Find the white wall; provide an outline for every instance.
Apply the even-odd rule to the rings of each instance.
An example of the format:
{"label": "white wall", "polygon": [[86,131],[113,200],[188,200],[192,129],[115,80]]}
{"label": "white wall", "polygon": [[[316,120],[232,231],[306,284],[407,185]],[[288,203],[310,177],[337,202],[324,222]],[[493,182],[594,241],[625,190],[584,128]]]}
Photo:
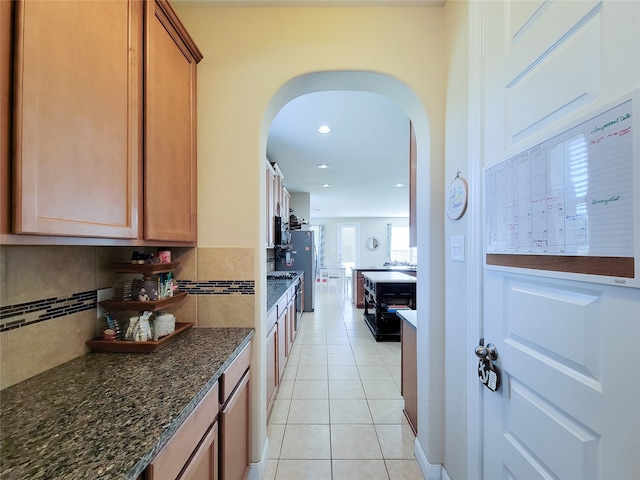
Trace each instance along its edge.
{"label": "white wall", "polygon": [[[354,223],[359,225],[358,260],[358,266],[382,266],[387,260],[386,254],[388,245],[387,238],[387,224],[391,223],[395,226],[408,226],[409,223],[407,218],[351,218],[312,218],[312,225],[325,225],[325,262],[334,262],[338,260],[338,223]],[[380,245],[377,251],[369,251],[365,246],[366,239],[372,236],[378,238]]]}
{"label": "white wall", "polygon": [[[446,374],[444,394],[444,444],[443,465],[451,479],[471,478],[467,466],[467,392],[469,375],[476,375],[468,368],[468,340],[467,281],[472,272],[472,262],[479,262],[479,257],[470,257],[470,245],[469,219],[480,212],[479,204],[471,202],[465,215],[460,220],[452,220],[445,216],[444,222],[445,306],[444,339],[444,367]],[[461,176],[471,181],[474,172],[470,170],[468,138],[469,132],[468,114],[469,110],[468,99],[469,70],[468,65],[469,46],[468,21],[468,5],[464,2],[447,2],[445,10],[446,26],[447,69],[448,83],[446,99],[445,138],[445,166],[444,185],[448,185],[460,171]],[[450,257],[450,242],[453,235],[465,237],[465,262],[452,261]]]}
{"label": "white wall", "polygon": [[[419,208],[422,223],[418,228],[425,250],[441,251],[441,236],[429,234],[442,223],[443,102],[444,94],[443,52],[441,46],[443,27],[441,8],[219,8],[203,6],[178,6],[176,10],[205,57],[198,68],[198,246],[230,246],[253,247],[256,253],[255,272],[256,287],[255,314],[256,341],[252,361],[255,369],[251,384],[252,406],[252,462],[260,462],[266,441],[264,324],[266,319],[266,294],[263,279],[266,275],[264,165],[269,127],[278,110],[297,95],[314,91],[335,89],[373,91],[387,96],[402,106],[415,124],[418,143]],[[418,295],[425,308],[421,313],[430,329],[432,316],[437,324],[442,322],[441,254],[437,253],[432,260],[421,261],[424,271]],[[428,423],[440,413],[442,388],[427,388],[431,372],[421,378],[423,391],[429,391],[429,404],[438,408],[423,411],[422,443],[426,455],[435,463],[441,462],[441,425]],[[425,330],[424,354],[441,362],[440,334],[429,338]]]}
{"label": "white wall", "polygon": [[310,193],[290,193],[290,209],[293,209],[295,215],[301,219],[305,219],[309,222],[311,210],[310,205]]}

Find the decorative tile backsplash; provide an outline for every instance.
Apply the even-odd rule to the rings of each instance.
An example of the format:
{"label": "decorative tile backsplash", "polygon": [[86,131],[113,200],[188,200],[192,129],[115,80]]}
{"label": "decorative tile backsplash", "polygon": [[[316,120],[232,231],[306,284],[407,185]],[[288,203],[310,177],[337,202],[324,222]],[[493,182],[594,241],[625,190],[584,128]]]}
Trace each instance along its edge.
{"label": "decorative tile backsplash", "polygon": [[[0,307],[0,332],[6,331],[44,321],[57,318],[97,307],[97,290],[92,290],[73,294]],[[187,292],[191,295],[255,295],[255,281],[223,280],[197,281],[178,280],[179,291]]]}
{"label": "decorative tile backsplash", "polygon": [[94,308],[96,308],[97,296],[97,290],[92,290],[59,297],[50,298],[0,307],[0,332],[44,321],[69,315]]}
{"label": "decorative tile backsplash", "polygon": [[255,281],[251,280],[247,281],[235,280],[220,280],[198,281],[193,281],[177,280],[179,291],[184,291],[190,294],[197,295],[225,295],[232,294],[255,295]]}

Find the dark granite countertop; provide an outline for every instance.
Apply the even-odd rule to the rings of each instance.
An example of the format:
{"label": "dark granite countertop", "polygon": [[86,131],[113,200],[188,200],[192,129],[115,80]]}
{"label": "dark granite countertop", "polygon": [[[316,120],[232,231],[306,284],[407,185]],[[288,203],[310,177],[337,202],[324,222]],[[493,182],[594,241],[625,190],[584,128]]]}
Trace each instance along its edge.
{"label": "dark granite countertop", "polygon": [[305,273],[302,271],[295,271],[299,274],[293,279],[267,279],[267,314],[269,314],[276,305],[278,301],[287,290],[298,278]]}
{"label": "dark granite countertop", "polygon": [[215,383],[226,368],[252,338],[254,331],[248,328],[192,328],[160,351],[153,353],[90,353],[0,391],[0,479],[109,480],[136,479]]}

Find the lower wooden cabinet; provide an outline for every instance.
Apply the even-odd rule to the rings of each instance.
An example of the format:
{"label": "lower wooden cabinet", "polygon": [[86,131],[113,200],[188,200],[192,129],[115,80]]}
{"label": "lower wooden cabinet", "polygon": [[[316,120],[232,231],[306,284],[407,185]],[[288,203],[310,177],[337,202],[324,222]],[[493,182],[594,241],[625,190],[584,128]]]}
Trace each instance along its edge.
{"label": "lower wooden cabinet", "polygon": [[287,357],[286,340],[286,321],[289,313],[285,313],[279,317],[277,324],[277,345],[278,349],[277,353],[278,359],[278,384],[283,375],[286,364]]}
{"label": "lower wooden cabinet", "polygon": [[274,324],[267,338],[266,347],[266,395],[267,413],[270,411],[277,392],[276,388],[279,382],[278,358],[277,331],[277,326]]}
{"label": "lower wooden cabinet", "polygon": [[295,287],[291,287],[289,296],[287,326],[287,357],[291,352],[291,351],[297,330],[296,325],[297,316],[296,311]]}
{"label": "lower wooden cabinet", "polygon": [[249,391],[251,342],[249,342],[222,374],[217,384],[209,391],[168,442],[150,463],[139,480],[243,480],[248,476],[250,459],[249,416],[250,402]]}
{"label": "lower wooden cabinet", "polygon": [[218,440],[218,422],[214,423],[189,462],[185,467],[179,480],[216,480],[219,478],[218,471],[218,451],[219,447]]}
{"label": "lower wooden cabinet", "polygon": [[220,417],[221,434],[220,441],[220,480],[244,480],[248,474],[249,460],[249,371],[247,371],[231,396],[221,410]]}
{"label": "lower wooden cabinet", "polygon": [[249,466],[249,414],[250,400],[249,395],[250,361],[251,343],[249,343],[225,371],[221,377],[220,402],[221,406],[220,415],[220,480],[244,480],[248,474]]}
{"label": "lower wooden cabinet", "polygon": [[417,380],[417,332],[415,327],[405,320],[402,320],[401,325],[401,393],[404,399],[404,413],[414,433],[417,434],[418,421]]}
{"label": "lower wooden cabinet", "polygon": [[207,394],[145,470],[144,479],[152,480],[218,480],[218,426],[217,422],[219,407],[219,387],[217,383]]}

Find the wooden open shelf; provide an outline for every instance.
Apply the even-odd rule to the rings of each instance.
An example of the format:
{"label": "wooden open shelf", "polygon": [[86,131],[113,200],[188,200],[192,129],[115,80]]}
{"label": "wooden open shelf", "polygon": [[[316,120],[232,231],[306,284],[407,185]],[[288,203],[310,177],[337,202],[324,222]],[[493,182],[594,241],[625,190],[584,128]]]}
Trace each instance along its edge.
{"label": "wooden open shelf", "polygon": [[99,305],[106,311],[148,311],[153,312],[166,309],[170,306],[178,303],[184,300],[188,294],[187,292],[175,292],[172,297],[168,297],[163,299],[152,301],[133,301],[116,300],[112,299],[99,302]]}
{"label": "wooden open shelf", "polygon": [[172,272],[174,270],[179,266],[180,262],[173,262],[169,263],[162,263],[140,264],[123,263],[113,264],[112,267],[113,271],[119,273],[123,273],[142,274],[146,276],[156,274]]}
{"label": "wooden open shelf", "polygon": [[86,342],[87,346],[93,351],[100,352],[125,353],[148,353],[157,351],[173,341],[181,334],[185,332],[192,327],[195,323],[176,323],[174,332],[156,341],[149,341],[139,342],[123,340],[110,340],[110,341],[98,339],[90,340]]}

